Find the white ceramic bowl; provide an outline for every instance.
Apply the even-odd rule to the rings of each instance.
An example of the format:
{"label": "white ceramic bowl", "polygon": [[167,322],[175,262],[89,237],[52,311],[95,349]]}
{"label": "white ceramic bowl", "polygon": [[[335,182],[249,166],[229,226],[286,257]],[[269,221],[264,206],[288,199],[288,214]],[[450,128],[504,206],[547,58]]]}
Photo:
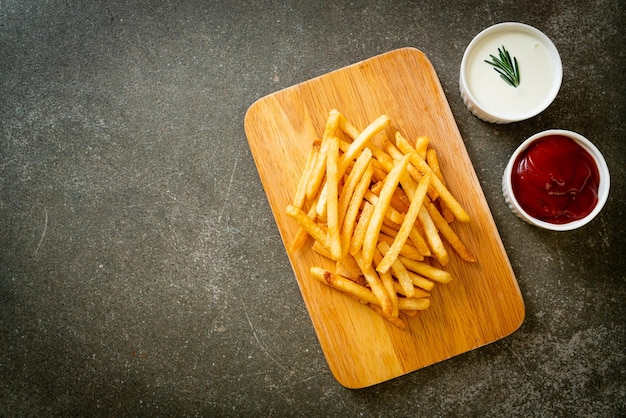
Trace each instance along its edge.
{"label": "white ceramic bowl", "polygon": [[[559,53],[551,40],[541,31],[531,26],[516,22],[505,22],[488,27],[475,36],[466,49],[463,56],[460,70],[459,87],[464,103],[473,114],[486,122],[503,124],[525,120],[535,116],[547,108],[554,100],[560,88],[562,80],[562,65]],[[516,58],[519,65],[520,83],[518,87],[513,87],[507,84],[486,60],[492,61],[491,55],[498,57],[501,45],[505,47],[512,59]]]}
{"label": "white ceramic bowl", "polygon": [[[594,144],[578,133],[566,130],[554,129],[537,133],[526,140],[518,147],[511,157],[504,172],[502,185],[503,193],[506,202],[509,207],[519,218],[528,223],[542,228],[557,231],[566,231],[579,228],[589,223],[602,209],[609,195],[610,183],[610,176],[607,164],[603,156]],[[584,218],[563,224],[556,224],[543,221],[536,218],[530,215],[522,208],[513,191],[512,182],[512,174],[517,157],[532,144],[538,140],[551,135],[559,135],[568,137],[572,139],[592,156],[598,169],[599,175],[598,201],[593,210]]]}

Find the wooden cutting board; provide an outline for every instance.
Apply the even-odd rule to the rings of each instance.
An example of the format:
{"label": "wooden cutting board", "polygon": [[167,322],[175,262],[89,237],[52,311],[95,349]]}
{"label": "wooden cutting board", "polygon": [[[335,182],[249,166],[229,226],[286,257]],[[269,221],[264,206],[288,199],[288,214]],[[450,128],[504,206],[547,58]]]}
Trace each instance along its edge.
{"label": "wooden cutting board", "polygon": [[296,279],[330,369],[340,383],[349,388],[362,388],[394,378],[498,340],[512,333],[522,324],[525,312],[523,299],[485,198],[435,71],[426,56],[420,50],[405,48],[383,54],[272,94],[257,101],[248,109],[244,124],[252,154],[283,240],[287,248],[297,230],[297,224],[284,213],[293,196],[312,142],[320,137],[329,111],[335,107],[361,130],[383,113],[392,119],[392,128],[401,132],[408,138],[426,135],[437,152],[450,189],[473,219],[470,223],[454,222],[454,228],[478,259],[477,263],[464,262],[450,250],[451,260],[446,268],[455,278],[450,284],[435,286],[431,298],[431,307],[409,322],[406,330],[398,329],[358,302],[318,282],[309,276],[309,267],[313,265],[333,267],[308,248],[289,255]]}

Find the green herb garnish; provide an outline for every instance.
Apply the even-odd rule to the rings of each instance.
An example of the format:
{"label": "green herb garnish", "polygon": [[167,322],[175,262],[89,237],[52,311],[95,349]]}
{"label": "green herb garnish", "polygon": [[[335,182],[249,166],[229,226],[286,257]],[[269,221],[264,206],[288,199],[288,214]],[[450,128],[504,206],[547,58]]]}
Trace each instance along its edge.
{"label": "green herb garnish", "polygon": [[487,63],[493,66],[495,71],[499,73],[501,78],[511,86],[516,87],[520,84],[520,75],[518,63],[515,57],[511,61],[511,56],[503,45],[502,49],[498,48],[499,58],[497,58],[493,55],[489,55],[493,61],[483,60]]}

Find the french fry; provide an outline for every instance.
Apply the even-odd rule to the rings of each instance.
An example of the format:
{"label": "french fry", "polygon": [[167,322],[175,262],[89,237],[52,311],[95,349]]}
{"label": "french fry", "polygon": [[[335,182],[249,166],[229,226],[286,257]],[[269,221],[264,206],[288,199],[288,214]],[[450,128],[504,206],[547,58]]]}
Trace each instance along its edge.
{"label": "french fry", "polygon": [[442,265],[446,265],[449,260],[449,255],[439,235],[438,231],[427,210],[422,206],[418,214],[419,221],[425,233],[427,241],[431,250],[434,255]]}
{"label": "french fry", "polygon": [[340,162],[340,173],[343,174],[350,163],[356,156],[367,144],[373,136],[380,132],[388,127],[392,120],[386,115],[381,115],[364,129],[354,140],[346,152],[344,153]]}
{"label": "french fry", "polygon": [[353,257],[361,250],[369,222],[371,218],[374,208],[374,206],[368,202],[365,202],[361,211],[360,217],[354,230],[353,235],[351,239],[349,252]]}
{"label": "french fry", "polygon": [[[344,257],[349,251],[352,237],[354,232],[356,219],[363,202],[363,198],[371,181],[373,170],[371,164],[369,164],[355,189],[344,216],[340,238]],[[362,228],[366,228],[365,224]]]}
{"label": "french fry", "polygon": [[402,248],[405,244],[421,209],[425,198],[428,186],[430,183],[431,173],[426,173],[420,182],[414,195],[411,203],[398,233],[395,238],[393,243],[386,253],[382,261],[378,265],[376,269],[381,273],[384,273],[389,270],[399,255]]}
{"label": "french fry", "polygon": [[[309,235],[306,229],[300,226],[289,248],[289,252],[292,253],[300,249],[305,243],[308,239]],[[314,205],[312,206],[306,216],[311,219],[312,222],[315,222],[316,213]]]}
{"label": "french fry", "polygon": [[[398,219],[403,217],[401,214],[407,211],[410,202],[408,200],[405,193],[403,193],[398,187],[393,192],[389,206],[394,211],[399,214]],[[376,199],[371,201],[374,203],[376,201],[381,192],[384,181],[386,178],[385,176],[382,181],[376,182],[370,189],[371,193],[368,193],[368,199]],[[406,177],[405,175],[401,175],[400,185]]]}
{"label": "french fry", "polygon": [[434,288],[435,284],[434,282],[427,279],[407,269],[408,275],[412,281],[413,285],[417,287],[422,289],[426,291],[430,291]]}
{"label": "french fry", "polygon": [[378,300],[378,304],[386,315],[392,315],[392,302],[380,278],[373,268],[371,262],[367,262],[363,257],[362,253],[358,252],[354,257],[357,263],[362,271],[365,278],[368,283],[370,288]]}
{"label": "french fry", "polygon": [[428,137],[426,136],[418,136],[415,143],[415,149],[417,152],[422,158],[422,159],[426,159],[426,155],[429,143],[430,142]]}
{"label": "french fry", "polygon": [[340,114],[339,119],[339,128],[347,135],[353,140],[354,140],[360,135],[360,131],[342,114]]}
{"label": "french fry", "polygon": [[360,269],[358,265],[352,256],[349,253],[340,260],[336,262],[335,267],[335,273],[343,276],[362,285],[366,285],[366,282],[363,277]]}
{"label": "french fry", "polygon": [[356,156],[367,144],[370,139],[375,135],[388,127],[391,121],[389,117],[385,115],[382,115],[364,129],[352,143],[347,151],[342,156],[340,161],[339,172],[342,177],[349,164]]}
{"label": "french fry", "polygon": [[416,318],[419,314],[422,311],[412,310],[404,310],[402,311],[401,311],[404,315],[409,317],[412,318]]}
{"label": "french fry", "polygon": [[339,126],[340,122],[340,112],[335,109],[331,109],[329,113],[324,130],[322,138],[324,140],[331,138],[336,136],[336,132]]}
{"label": "french fry", "polygon": [[393,157],[386,152],[382,149],[375,145],[370,141],[367,146],[367,147],[372,153],[381,171],[385,173],[389,173],[393,168],[394,164]]}
{"label": "french fry", "polygon": [[[396,292],[394,284],[395,283],[394,278],[390,272],[386,272],[379,275],[379,276],[384,287],[390,300],[391,304],[391,308],[390,317],[397,317],[399,314],[397,293]],[[374,255],[374,263],[376,264],[380,262],[383,257],[379,250],[375,250]]]}
{"label": "french fry", "polygon": [[311,236],[317,241],[318,241],[325,247],[327,247],[327,232],[310,218],[302,210],[295,207],[289,204],[286,209],[286,214],[295,220],[298,224],[301,227]]}
{"label": "french fry", "polygon": [[332,255],[328,249],[328,248],[324,247],[319,241],[314,241],[311,247],[312,250],[326,258],[331,259],[332,259]]}
{"label": "french fry", "polygon": [[[439,179],[444,186],[447,187],[447,185],[440,166],[439,161],[436,150],[430,147],[426,152],[426,162],[431,168],[433,172]],[[440,201],[441,213],[443,217],[447,223],[451,223],[454,219],[454,214],[445,202]]]}
{"label": "french fry", "polygon": [[[426,298],[430,297],[430,293],[427,291],[421,288],[413,286],[412,298]],[[405,292],[404,288],[400,285],[398,281],[397,281],[393,283],[397,294],[400,295],[408,297]]]}
{"label": "french fry", "polygon": [[[398,280],[398,282],[402,290],[402,294],[408,297],[414,297],[414,288],[412,279],[409,275],[408,271],[400,261],[396,259],[391,265],[391,269],[393,274]],[[389,254],[389,244],[383,241],[379,242],[377,247],[381,253],[385,254]],[[376,264],[380,265],[380,260],[378,260]]]}
{"label": "french fry", "polygon": [[430,304],[430,298],[421,298],[417,299],[409,298],[398,298],[399,309],[403,311],[408,310],[425,310],[429,308]]}
{"label": "french fry", "polygon": [[[409,233],[410,242],[406,242],[405,246],[411,249],[411,254],[414,247],[417,252],[415,255],[410,256],[404,251],[401,252],[402,254],[421,261],[425,257],[430,257],[432,254],[425,239],[418,228],[420,224],[414,224]],[[389,222],[385,222],[381,227],[381,235],[390,238],[385,240],[391,244],[394,238],[397,234],[401,226],[397,224],[393,224],[393,227]]]}
{"label": "french fry", "polygon": [[399,309],[397,293],[395,292],[394,279],[390,272],[380,274],[380,278],[383,285],[389,297],[391,308],[389,312],[389,316],[394,317],[398,317],[399,313]]}
{"label": "french fry", "polygon": [[[391,206],[391,202],[390,202],[385,213],[385,218],[396,224],[401,224],[405,216],[395,208]],[[372,192],[371,187],[364,196],[364,198],[373,205],[376,206],[379,201],[379,196],[373,192]]]}
{"label": "french fry", "polygon": [[427,263],[413,260],[400,256],[401,262],[411,271],[437,282],[445,284],[450,282],[453,279],[449,272],[446,271],[433,266]]}
{"label": "french fry", "polygon": [[441,234],[464,261],[474,262],[477,260],[474,256],[464,244],[453,229],[449,225],[443,216],[432,202],[427,202],[425,206],[433,222]]}
{"label": "french fry", "polygon": [[[362,180],[363,175],[371,164],[372,155],[370,149],[365,149],[357,159],[342,187],[338,203],[339,221],[340,225],[341,225],[355,190],[357,186]],[[369,181],[367,185],[369,188]]]}
{"label": "french fry", "polygon": [[419,225],[414,225],[414,226],[409,233],[409,238],[413,244],[424,257],[430,257],[432,254],[425,239],[422,234],[417,227]]}
{"label": "french fry", "polygon": [[[408,258],[421,261],[425,259],[417,248],[409,244],[405,244],[401,249],[400,254]],[[388,235],[381,232],[378,238],[378,242],[384,242],[390,246],[394,241],[394,237]]]}
{"label": "french fry", "polygon": [[[440,198],[449,206],[458,220],[462,222],[469,222],[470,218],[465,210],[435,175],[431,180],[433,186],[438,193]],[[403,153],[410,156],[411,163],[423,174],[432,171],[426,162],[400,133],[396,132],[396,144]]]}
{"label": "french fry", "polygon": [[[415,167],[411,162],[407,167],[407,175],[411,178],[406,178],[401,181],[404,189],[408,192],[412,194],[413,192],[412,190],[416,188],[416,184],[412,182],[419,183],[424,175],[418,170]],[[387,139],[384,143],[385,149],[393,158],[397,160],[402,158],[404,154],[392,143]],[[428,186],[428,193],[431,199],[436,199],[439,195],[430,183]],[[426,140],[426,144],[428,143]]]}
{"label": "french fry", "polygon": [[306,193],[307,185],[309,184],[312,173],[312,170],[316,160],[319,153],[319,146],[313,145],[308,155],[304,170],[300,178],[296,192],[293,201],[292,205],[300,209],[303,209],[306,198]]}
{"label": "french fry", "polygon": [[328,140],[321,143],[315,162],[311,168],[310,175],[310,179],[307,185],[306,194],[307,199],[312,200],[316,198],[318,194],[325,177],[326,162],[328,147]]}
{"label": "french fry", "polygon": [[343,254],[341,247],[339,218],[338,205],[338,189],[339,185],[338,168],[339,155],[338,140],[335,136],[329,139],[329,146],[327,158],[327,179],[326,183],[327,209],[328,245],[333,260],[339,260]]}
{"label": "french fry", "polygon": [[351,142],[348,142],[340,138],[338,138],[339,140],[339,150],[343,153],[345,153],[349,147],[349,146]]}
{"label": "french fry", "polygon": [[373,254],[376,247],[378,235],[395,189],[399,183],[400,178],[405,171],[408,164],[409,160],[405,157],[396,164],[385,180],[380,193],[378,201],[374,207],[374,211],[369,223],[363,244],[363,260],[366,265],[371,265],[373,258]]}
{"label": "french fry", "polygon": [[320,267],[312,266],[310,270],[312,277],[334,288],[342,291],[356,299],[371,304],[378,305],[381,303],[370,289],[364,286],[358,284],[353,281],[324,269]]}
{"label": "french fry", "polygon": [[[329,173],[328,168],[328,153],[332,151],[333,161],[330,163],[335,167],[337,167],[334,172],[338,172],[338,159],[339,139],[335,135],[339,126],[340,118],[340,114],[336,109],[332,109],[329,113],[322,138],[322,144],[327,146],[326,153],[326,169],[327,182]],[[323,184],[316,209],[319,216],[325,218],[327,207],[328,184],[319,183]],[[344,174],[336,175],[337,179],[341,177]],[[333,247],[336,246],[336,242],[332,241]],[[338,249],[334,248],[333,253]],[[336,147],[337,152],[334,151]]]}

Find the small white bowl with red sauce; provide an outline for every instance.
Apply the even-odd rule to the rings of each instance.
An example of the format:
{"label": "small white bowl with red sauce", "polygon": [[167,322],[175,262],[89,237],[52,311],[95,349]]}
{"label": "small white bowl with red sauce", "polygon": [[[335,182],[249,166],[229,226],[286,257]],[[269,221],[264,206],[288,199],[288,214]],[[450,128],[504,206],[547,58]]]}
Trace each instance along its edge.
{"label": "small white bowl with red sauce", "polygon": [[521,219],[532,225],[555,231],[566,231],[579,228],[590,222],[602,209],[608,197],[610,185],[610,176],[605,159],[595,145],[582,135],[568,130],[554,129],[537,133],[523,142],[512,155],[503,175],[503,192],[506,202],[512,211]]}

